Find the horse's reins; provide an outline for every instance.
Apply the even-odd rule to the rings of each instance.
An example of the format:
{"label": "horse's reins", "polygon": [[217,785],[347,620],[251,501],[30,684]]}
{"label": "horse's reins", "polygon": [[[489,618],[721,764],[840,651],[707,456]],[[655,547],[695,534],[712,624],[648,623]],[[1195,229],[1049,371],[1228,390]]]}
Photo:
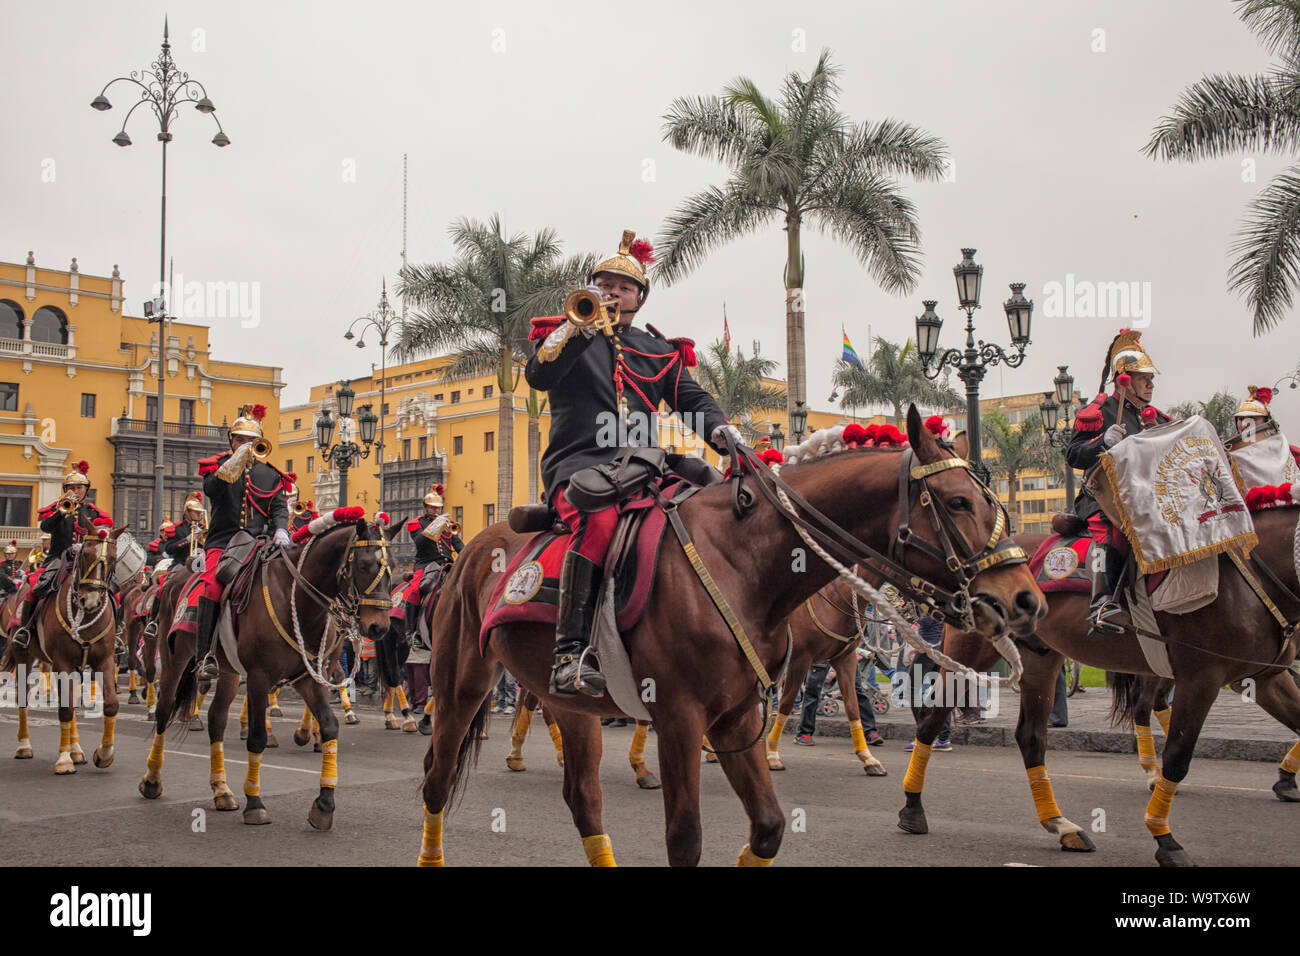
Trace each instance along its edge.
{"label": "horse's reins", "polygon": [[[84,552],[85,543],[78,544],[73,570],[82,575],[75,587],[68,578],[67,615],[65,619],[56,591],[53,601],[56,617],[69,636],[81,647],[82,661],[79,670],[84,670],[87,664],[90,648],[112,630],[111,626],[101,630],[89,640],[82,640],[81,633],[83,627],[94,624],[102,618],[112,601],[107,581],[109,576],[107,546],[106,541],[103,551],[95,554],[89,567],[83,570],[79,566],[81,556]],[[101,603],[98,612],[89,622],[83,623],[84,608],[78,598],[74,609],[74,597],[83,588],[104,592],[104,599]],[[102,570],[103,577],[95,573]]]}

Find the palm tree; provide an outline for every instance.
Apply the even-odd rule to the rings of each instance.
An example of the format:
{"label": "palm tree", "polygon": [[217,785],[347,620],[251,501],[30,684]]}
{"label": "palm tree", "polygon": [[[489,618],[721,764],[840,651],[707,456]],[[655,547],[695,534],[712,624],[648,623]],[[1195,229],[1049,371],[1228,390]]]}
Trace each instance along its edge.
{"label": "palm tree", "polygon": [[854,124],[836,109],[838,71],[825,50],[807,79],[793,72],[786,77],[778,100],[768,99],[751,79],[739,77],[718,96],[676,99],[665,116],[664,139],[681,151],[715,159],[729,167],[730,177],[721,188],[714,186],[687,198],[668,219],[655,274],[669,284],[689,274],[716,248],[779,218],[787,237],[785,265],[788,409],[807,401],[803,290],[805,267],[800,234],[805,219],[851,248],[876,282],[891,293],[909,292],[920,274],[920,232],[914,205],[902,194],[893,176],[903,174],[924,180],[940,178],[947,166],[946,147],[939,139],[911,125],[892,119]]}
{"label": "palm tree", "polygon": [[715,341],[707,347],[705,357],[698,363],[697,376],[699,384],[715,398],[726,417],[737,426],[751,445],[766,433],[752,424],[753,411],[770,411],[785,408],[787,401],[786,389],[765,382],[777,365],[775,361],[756,354],[747,359],[739,348],[733,355],[723,341]]}
{"label": "palm tree", "polygon": [[[1161,119],[1145,149],[1146,156],[1168,160],[1195,160],[1255,153],[1291,154],[1300,143],[1300,4],[1293,0],[1247,0],[1239,4],[1239,16],[1268,51],[1280,59],[1271,72],[1252,75],[1207,75],[1185,89],[1171,114]],[[1229,272],[1229,288],[1245,297],[1254,314],[1254,331],[1257,335],[1277,325],[1293,305],[1294,292],[1300,283],[1300,164],[1294,164],[1274,179],[1253,201],[1231,250],[1237,257]]]}
{"label": "palm tree", "polygon": [[981,422],[985,443],[996,456],[982,459],[993,478],[1006,478],[1008,482],[1008,494],[1007,511],[1014,516],[1018,514],[1017,504],[1018,476],[1023,471],[1032,470],[1044,471],[1061,481],[1064,474],[1061,456],[1046,439],[1040,415],[1036,412],[1025,417],[1018,427],[1013,427],[1001,413],[993,412],[981,417]]}
{"label": "palm tree", "polygon": [[902,347],[883,338],[878,338],[865,368],[840,360],[833,374],[834,385],[842,391],[841,408],[868,407],[875,404],[891,405],[894,410],[894,424],[903,429],[905,409],[909,403],[944,410],[958,410],[964,407],[964,400],[952,387],[926,379],[913,340],[907,340]]}
{"label": "palm tree", "polygon": [[[483,223],[470,219],[457,220],[448,229],[458,256],[450,263],[408,266],[403,274],[400,293],[409,297],[416,311],[402,330],[396,351],[404,358],[450,351],[455,357],[444,373],[446,379],[495,372],[498,389],[498,477],[496,515],[502,521],[514,503],[514,395],[520,373],[519,365],[533,353],[528,339],[532,316],[557,313],[565,292],[582,283],[595,261],[594,256],[561,257],[561,245],[554,230],[546,228],[531,236],[519,233],[506,237],[498,214]],[[545,403],[530,389],[527,409],[529,416],[529,502],[538,500],[536,481],[540,445],[538,420]]]}
{"label": "palm tree", "polygon": [[1200,415],[1211,424],[1222,439],[1227,439],[1236,433],[1234,413],[1240,403],[1238,399],[1226,391],[1220,391],[1204,402],[1190,401],[1180,403],[1171,407],[1169,413],[1173,418],[1184,419],[1194,415]]}

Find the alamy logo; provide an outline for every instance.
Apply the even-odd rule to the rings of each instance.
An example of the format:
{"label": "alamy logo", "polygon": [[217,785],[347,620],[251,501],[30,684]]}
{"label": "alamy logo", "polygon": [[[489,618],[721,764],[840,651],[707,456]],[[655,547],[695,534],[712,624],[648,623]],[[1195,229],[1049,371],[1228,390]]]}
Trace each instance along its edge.
{"label": "alamy logo", "polygon": [[77,885],[73,885],[69,893],[56,893],[51,898],[50,926],[58,928],[99,927],[129,927],[137,937],[148,936],[151,931],[151,893],[82,893]]}
{"label": "alamy logo", "polygon": [[1053,281],[1045,283],[1043,287],[1044,301],[1042,307],[1044,316],[1050,318],[1097,318],[1122,320],[1132,328],[1141,329],[1150,326],[1152,317],[1152,282],[1130,281],[1097,282],[1079,279],[1072,273],[1067,273],[1064,283]]}

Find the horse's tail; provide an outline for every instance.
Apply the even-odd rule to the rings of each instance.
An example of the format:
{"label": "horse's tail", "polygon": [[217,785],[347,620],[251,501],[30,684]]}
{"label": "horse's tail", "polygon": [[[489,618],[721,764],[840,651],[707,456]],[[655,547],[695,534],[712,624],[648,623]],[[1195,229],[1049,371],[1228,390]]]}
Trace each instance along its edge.
{"label": "horse's tail", "polygon": [[1109,716],[1112,727],[1133,727],[1136,711],[1141,701],[1143,688],[1142,678],[1137,675],[1107,671],[1106,676],[1106,685],[1112,689],[1112,701]]}
{"label": "horse's tail", "polygon": [[184,665],[184,669],[176,689],[172,712],[168,722],[168,726],[180,723],[183,729],[180,739],[184,740],[184,732],[188,730],[191,713],[197,694],[197,666],[192,662]]}
{"label": "horse's tail", "polygon": [[467,771],[477,766],[484,736],[483,732],[489,717],[492,697],[489,693],[485,698],[472,720],[465,736],[462,740],[459,747],[446,806],[449,811],[458,803],[468,781]]}

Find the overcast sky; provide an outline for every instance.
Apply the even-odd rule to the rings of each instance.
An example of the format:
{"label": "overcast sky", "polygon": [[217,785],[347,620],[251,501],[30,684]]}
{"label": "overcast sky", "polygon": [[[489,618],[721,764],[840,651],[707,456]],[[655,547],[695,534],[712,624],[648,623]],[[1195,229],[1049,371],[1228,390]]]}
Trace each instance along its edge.
{"label": "overcast sky", "polygon": [[[159,160],[155,121],[141,108],[129,122],[130,149],[110,143],[134,98],[122,83],[108,92],[115,109],[99,114],[87,105],[109,79],[149,65],[158,52],[166,12],[177,65],[204,83],[233,145],[214,148],[212,119],[184,107],[169,148],[168,249],[184,282],[242,282],[246,304],[260,305],[259,325],[235,315],[211,319],[216,356],[284,366],[285,403],[303,401],[312,382],[367,372],[377,350],[358,350],[340,338],[350,320],[373,309],[383,277],[395,280],[402,247],[402,154],[409,154],[409,261],[448,258],[447,223],[501,212],[510,231],[554,226],[570,251],[613,252],[623,227],[653,236],[683,197],[726,178],[721,165],[678,153],[662,142],[662,116],[677,96],[713,94],[742,74],[773,95],[789,70],[808,71],[826,46],[842,68],[840,109],[857,121],[895,116],[946,139],[956,164],[949,182],[906,186],[922,224],[926,272],[914,293],[900,298],[879,291],[848,251],[809,230],[805,239],[810,400],[825,408],[842,325],[863,354],[869,331],[898,341],[911,334],[922,298],[938,298],[946,345],[957,345],[960,322],[951,270],[964,246],[975,246],[986,275],[978,332],[1006,345],[1001,303],[1016,280],[1036,302],[1032,345],[1021,369],[990,372],[983,395],[1047,390],[1058,364],[1069,364],[1083,393],[1095,392],[1106,346],[1119,327],[1146,319],[1049,315],[1054,283],[1135,282],[1151,324],[1143,337],[1159,369],[1156,405],[1273,382],[1300,361],[1300,316],[1255,339],[1248,312],[1226,289],[1228,247],[1247,202],[1285,163],[1259,156],[1252,183],[1240,158],[1166,166],[1140,154],[1152,128],[1185,86],[1208,72],[1261,72],[1269,61],[1226,0],[1029,3],[1015,0],[878,2],[442,3],[26,3],[4,0],[6,51],[0,74],[5,133],[0,158],[0,259],[20,262],[31,248],[40,265],[106,275],[119,262],[133,315],[158,275]],[[718,252],[688,280],[653,291],[643,317],[666,332],[706,342],[720,335],[724,299],[734,341],[784,362],[783,232],[775,224]],[[1287,390],[1274,407],[1293,440],[1300,438],[1300,391]]]}

